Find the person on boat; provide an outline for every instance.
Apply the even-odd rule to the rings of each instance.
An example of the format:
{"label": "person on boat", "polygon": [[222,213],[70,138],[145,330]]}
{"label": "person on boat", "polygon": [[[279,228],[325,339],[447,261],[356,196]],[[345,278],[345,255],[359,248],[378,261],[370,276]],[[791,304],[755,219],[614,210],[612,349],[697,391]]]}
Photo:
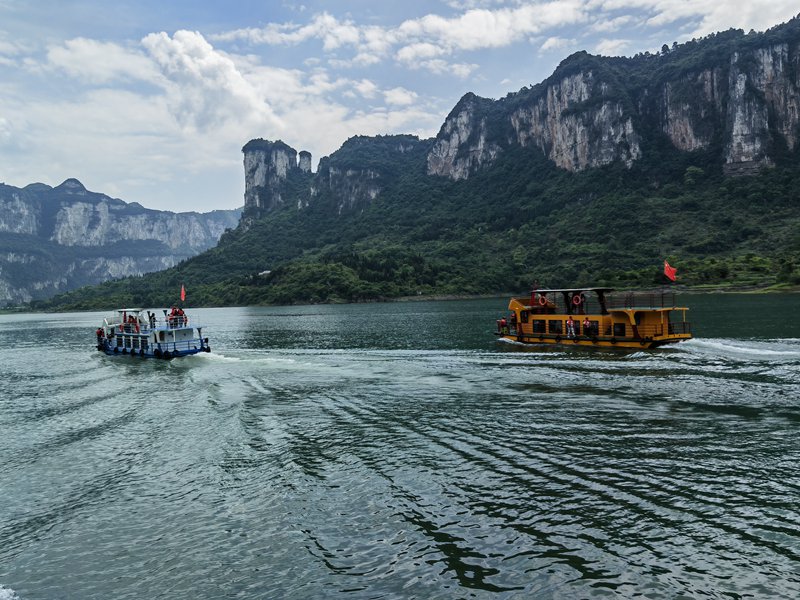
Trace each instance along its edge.
{"label": "person on boat", "polygon": [[574,321],[572,315],[570,315],[566,322],[567,337],[571,339],[575,337]]}
{"label": "person on boat", "polygon": [[101,343],[104,336],[103,328],[99,327],[98,327],[96,331],[96,334],[98,343]]}
{"label": "person on boat", "polygon": [[588,317],[588,316],[584,319],[583,323],[583,327],[584,335],[589,336],[591,331],[591,323]]}
{"label": "person on boat", "polygon": [[174,305],[172,305],[170,313],[168,319],[169,326],[173,329],[176,325],[177,321],[177,314],[178,308]]}
{"label": "person on boat", "polygon": [[500,322],[500,329],[501,333],[506,334],[508,333],[507,321],[505,317],[501,317]]}
{"label": "person on boat", "polygon": [[152,313],[148,311],[148,316],[149,320],[150,328],[153,329],[156,327],[156,317],[155,313]]}
{"label": "person on boat", "polygon": [[508,322],[509,328],[513,328],[516,333],[517,326],[516,313],[511,311],[510,316]]}

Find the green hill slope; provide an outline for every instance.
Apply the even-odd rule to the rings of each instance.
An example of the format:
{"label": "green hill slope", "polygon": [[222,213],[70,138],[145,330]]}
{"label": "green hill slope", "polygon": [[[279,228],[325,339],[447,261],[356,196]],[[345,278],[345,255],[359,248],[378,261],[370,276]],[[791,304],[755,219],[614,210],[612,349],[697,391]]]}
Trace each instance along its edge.
{"label": "green hill slope", "polygon": [[[752,177],[724,178],[719,164],[710,163],[707,155],[674,152],[629,170],[615,166],[574,174],[557,169],[536,150],[529,149],[503,156],[493,168],[460,183],[424,175],[425,144],[395,167],[396,176],[380,197],[362,211],[336,216],[333,197],[323,197],[305,212],[288,207],[260,219],[248,230],[227,232],[217,247],[166,271],[77,290],[36,306],[49,309],[95,309],[118,305],[161,305],[173,302],[182,282],[188,288],[190,304],[208,306],[350,301],[434,294],[479,294],[528,289],[534,279],[551,286],[573,285],[650,286],[660,282],[660,266],[667,257],[679,270],[679,283],[690,286],[764,286],[800,283],[800,173],[796,159]],[[347,148],[330,160],[347,162]]]}

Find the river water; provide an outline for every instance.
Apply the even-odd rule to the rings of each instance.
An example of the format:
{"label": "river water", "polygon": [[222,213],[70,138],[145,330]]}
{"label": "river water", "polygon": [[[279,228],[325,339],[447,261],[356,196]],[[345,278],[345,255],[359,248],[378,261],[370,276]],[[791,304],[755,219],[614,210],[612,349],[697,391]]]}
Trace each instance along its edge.
{"label": "river water", "polygon": [[502,299],[331,306],[189,310],[211,339],[212,353],[169,362],[102,355],[94,349],[93,333],[103,313],[0,315],[0,600],[191,598],[800,598],[800,298],[796,295],[685,295],[697,338],[671,348],[632,352],[583,349],[532,349],[495,341],[491,331],[507,303]]}

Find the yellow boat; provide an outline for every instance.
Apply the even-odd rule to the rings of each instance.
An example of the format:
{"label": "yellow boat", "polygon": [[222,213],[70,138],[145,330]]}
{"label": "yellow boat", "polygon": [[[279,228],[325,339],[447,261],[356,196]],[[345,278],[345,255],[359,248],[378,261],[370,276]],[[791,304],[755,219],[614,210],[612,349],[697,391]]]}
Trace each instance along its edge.
{"label": "yellow boat", "polygon": [[675,305],[675,294],[670,290],[647,292],[629,292],[615,293],[612,288],[593,287],[562,289],[534,289],[529,296],[512,298],[509,303],[510,317],[498,320],[496,335],[506,340],[528,344],[556,344],[576,346],[629,348],[652,348],[691,339],[691,324],[685,320],[688,308]]}

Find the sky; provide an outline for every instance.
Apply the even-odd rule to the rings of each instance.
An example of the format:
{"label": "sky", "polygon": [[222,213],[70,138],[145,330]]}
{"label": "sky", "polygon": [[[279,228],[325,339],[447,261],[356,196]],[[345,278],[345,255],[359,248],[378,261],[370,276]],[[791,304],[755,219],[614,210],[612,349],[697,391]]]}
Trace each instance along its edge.
{"label": "sky", "polygon": [[400,2],[373,0],[239,0],[0,0],[0,182],[19,187],[39,181],[54,186],[73,176],[89,189],[151,208],[179,212],[237,208],[243,205],[244,177],[241,147],[251,139],[282,140],[298,151],[311,151],[314,166],[354,135],[413,134],[426,138],[435,136],[450,110],[467,91],[495,99],[546,79],[564,58],[579,50],[606,56],[629,56],[734,27],[759,32],[799,14],[797,0],[546,0],[404,0]]}

